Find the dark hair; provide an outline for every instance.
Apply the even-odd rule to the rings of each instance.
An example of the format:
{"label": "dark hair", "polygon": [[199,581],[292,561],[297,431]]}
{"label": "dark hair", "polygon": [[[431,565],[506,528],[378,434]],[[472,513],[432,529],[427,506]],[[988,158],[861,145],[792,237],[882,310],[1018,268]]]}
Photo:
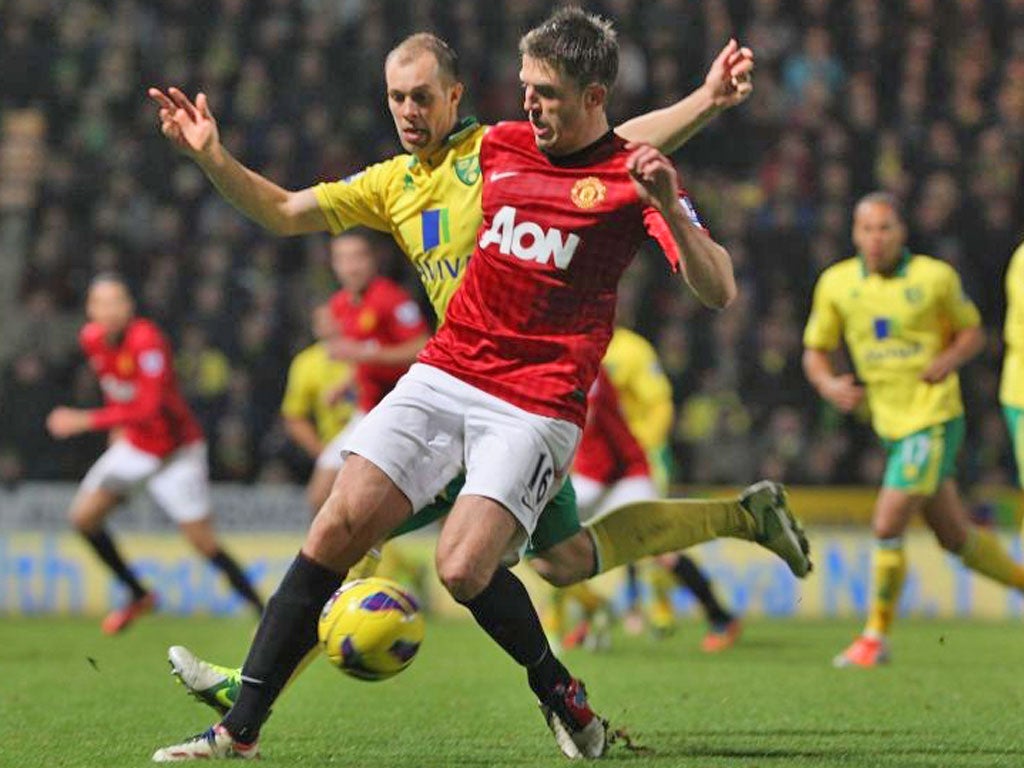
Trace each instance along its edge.
{"label": "dark hair", "polygon": [[520,40],[519,49],[521,54],[545,63],[574,80],[580,88],[595,83],[611,88],[615,81],[618,69],[618,47],[615,31],[610,22],[596,15],[587,14],[580,7],[567,7],[557,11],[539,26],[526,33]]}
{"label": "dark hair", "polygon": [[438,64],[439,73],[450,83],[458,82],[459,78],[457,53],[444,40],[429,32],[418,32],[405,38],[389,52],[385,60],[385,66],[395,58],[407,61],[422,53],[429,53],[433,55]]}

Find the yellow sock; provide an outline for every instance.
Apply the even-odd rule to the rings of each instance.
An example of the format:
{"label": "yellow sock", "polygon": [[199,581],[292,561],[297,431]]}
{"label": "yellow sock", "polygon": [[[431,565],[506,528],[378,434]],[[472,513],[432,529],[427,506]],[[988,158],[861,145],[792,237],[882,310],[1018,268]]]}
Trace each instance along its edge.
{"label": "yellow sock", "polygon": [[699,543],[725,536],[730,536],[750,540],[755,537],[754,521],[736,499],[665,499],[631,503],[612,510],[584,526],[591,534],[594,541],[597,558],[597,573],[602,573],[619,566],[651,556],[679,551]]}
{"label": "yellow sock", "polygon": [[563,634],[565,625],[566,601],[565,589],[555,589],[551,594],[550,601],[548,605],[548,609],[543,618],[544,629],[550,635],[557,637]]}
{"label": "yellow sock", "polygon": [[607,605],[607,600],[596,592],[588,585],[584,582],[580,582],[561,590],[568,597],[577,601],[588,618]]}
{"label": "yellow sock", "polygon": [[350,568],[346,577],[346,582],[371,577],[376,573],[381,563],[382,556],[380,548],[374,547],[369,550],[363,558]]}
{"label": "yellow sock", "polygon": [[873,555],[873,590],[871,595],[865,633],[876,637],[888,634],[895,616],[904,581],[906,570],[906,560],[901,537],[877,540]]}
{"label": "yellow sock", "polygon": [[656,629],[663,630],[670,629],[675,622],[675,611],[671,599],[672,590],[677,586],[677,581],[672,573],[666,568],[659,564],[655,564],[649,572],[649,580],[652,591],[652,599],[649,611],[649,618],[651,623]]}
{"label": "yellow sock", "polygon": [[1024,590],[1024,568],[1013,559],[996,536],[990,531],[972,525],[967,540],[958,554],[964,564],[971,569],[1007,586],[1013,587],[1019,590]]}

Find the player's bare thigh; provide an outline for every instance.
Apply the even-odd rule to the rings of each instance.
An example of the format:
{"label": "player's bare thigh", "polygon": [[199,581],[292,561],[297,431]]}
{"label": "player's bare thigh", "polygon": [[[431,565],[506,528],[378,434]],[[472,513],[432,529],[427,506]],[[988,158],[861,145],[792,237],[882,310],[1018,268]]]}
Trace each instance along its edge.
{"label": "player's bare thigh", "polygon": [[928,497],[922,495],[910,494],[894,488],[882,487],[876,500],[872,522],[873,532],[876,538],[882,539],[895,538],[903,535],[913,515],[923,510]]}
{"label": "player's bare thigh", "polygon": [[207,515],[206,517],[178,524],[179,530],[183,536],[193,547],[198,553],[207,558],[213,557],[219,549],[219,545],[211,516]]}
{"label": "player's bare thigh", "polygon": [[525,537],[525,532],[512,513],[499,503],[486,497],[468,494],[459,496],[442,529],[436,551],[436,560],[438,576],[455,599],[464,602],[473,598],[486,588],[506,553]]}
{"label": "player's bare thigh", "polygon": [[927,500],[923,510],[924,519],[935,535],[939,543],[944,549],[955,553],[960,551],[966,542],[971,525],[969,514],[963,502],[955,481],[950,477],[941,482],[935,494]]}
{"label": "player's bare thigh", "polygon": [[330,494],[315,516],[302,549],[304,554],[324,566],[340,572],[347,571],[376,543],[411,515],[411,502],[387,475],[368,459],[353,453],[348,457],[334,481]]}

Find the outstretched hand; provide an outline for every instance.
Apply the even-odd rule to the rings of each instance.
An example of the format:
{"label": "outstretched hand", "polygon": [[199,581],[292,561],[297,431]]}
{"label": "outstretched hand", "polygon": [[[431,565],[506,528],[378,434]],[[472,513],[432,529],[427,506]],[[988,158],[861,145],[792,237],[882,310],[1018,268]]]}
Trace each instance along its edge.
{"label": "outstretched hand", "polygon": [[723,109],[735,106],[746,100],[753,93],[753,82],[752,77],[755,63],[753,53],[749,47],[742,46],[734,39],[730,39],[711,65],[705,80],[705,86],[711,94],[714,105]]}
{"label": "outstretched hand", "polygon": [[679,184],[677,171],[669,159],[655,148],[646,144],[629,143],[627,149],[633,150],[626,160],[627,170],[642,202],[664,212],[677,201]]}
{"label": "outstretched hand", "polygon": [[180,89],[173,87],[168,88],[166,93],[155,87],[150,87],[147,94],[159,107],[158,115],[161,125],[161,131],[180,151],[196,159],[211,152],[219,143],[219,135],[216,122],[209,108],[205,94],[200,92],[193,104]]}

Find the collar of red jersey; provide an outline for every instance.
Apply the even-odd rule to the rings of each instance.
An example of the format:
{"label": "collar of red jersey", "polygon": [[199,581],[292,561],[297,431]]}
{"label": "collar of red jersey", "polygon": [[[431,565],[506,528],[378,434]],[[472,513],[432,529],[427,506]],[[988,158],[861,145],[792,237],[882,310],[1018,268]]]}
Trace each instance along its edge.
{"label": "collar of red jersey", "polygon": [[[435,162],[435,158],[439,158],[445,154],[453,147],[459,144],[481,125],[475,116],[467,116],[458,121],[446,137],[443,143],[428,159],[428,166],[435,167],[439,162]],[[419,162],[417,155],[413,154],[410,158],[408,165],[409,169],[415,167]]]}

